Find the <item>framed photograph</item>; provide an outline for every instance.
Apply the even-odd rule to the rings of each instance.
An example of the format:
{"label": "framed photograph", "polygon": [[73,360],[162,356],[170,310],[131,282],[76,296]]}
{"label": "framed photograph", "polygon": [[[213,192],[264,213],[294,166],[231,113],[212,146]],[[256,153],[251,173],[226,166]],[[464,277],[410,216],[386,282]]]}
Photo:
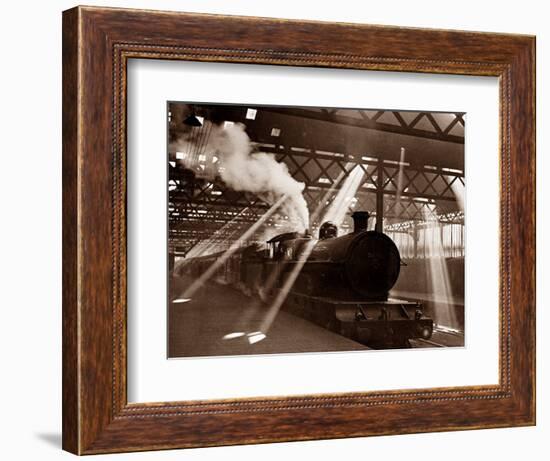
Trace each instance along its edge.
{"label": "framed photograph", "polygon": [[63,13],[63,448],[77,454],[86,454],[531,425],[535,422],[535,38],[528,36],[87,7],[77,7]]}

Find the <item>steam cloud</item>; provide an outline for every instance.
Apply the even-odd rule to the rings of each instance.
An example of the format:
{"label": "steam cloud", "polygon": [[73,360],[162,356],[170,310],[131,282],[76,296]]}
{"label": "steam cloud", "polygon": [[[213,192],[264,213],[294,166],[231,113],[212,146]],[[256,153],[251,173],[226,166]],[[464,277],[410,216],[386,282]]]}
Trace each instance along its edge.
{"label": "steam cloud", "polygon": [[[199,152],[209,160],[215,157],[219,159],[219,167],[217,171],[224,183],[234,190],[250,192],[258,196],[271,205],[284,196],[286,197],[279,211],[279,216],[284,215],[295,231],[303,232],[309,226],[309,213],[307,204],[302,194],[305,184],[297,181],[290,174],[286,165],[277,161],[273,155],[253,151],[253,145],[245,131],[244,125],[238,124],[223,126],[214,125],[205,121],[205,125],[200,130],[209,130],[209,138],[201,143],[188,136],[183,136],[170,145],[170,150],[185,152]],[[193,160],[183,160],[187,163]]]}

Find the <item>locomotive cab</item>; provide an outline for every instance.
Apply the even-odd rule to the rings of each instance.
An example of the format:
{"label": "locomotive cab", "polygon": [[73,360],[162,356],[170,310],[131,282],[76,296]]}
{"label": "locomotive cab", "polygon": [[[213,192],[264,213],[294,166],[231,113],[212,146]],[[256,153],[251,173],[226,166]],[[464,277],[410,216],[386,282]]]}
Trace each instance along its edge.
{"label": "locomotive cab", "polygon": [[305,249],[307,245],[312,243],[312,236],[308,233],[302,234],[298,232],[291,232],[278,235],[267,242],[270,258],[277,261],[284,261],[301,260],[303,255],[305,254]]}

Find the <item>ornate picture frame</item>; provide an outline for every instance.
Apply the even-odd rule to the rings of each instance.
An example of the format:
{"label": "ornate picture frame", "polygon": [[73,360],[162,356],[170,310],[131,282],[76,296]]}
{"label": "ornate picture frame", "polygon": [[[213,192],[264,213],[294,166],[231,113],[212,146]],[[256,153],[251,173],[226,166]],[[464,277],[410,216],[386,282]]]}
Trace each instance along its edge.
{"label": "ornate picture frame", "polygon": [[[347,437],[535,425],[535,38],[530,36],[346,24],[89,7],[76,7],[63,13],[63,449],[78,454],[86,454]],[[500,184],[499,379],[498,385],[227,399],[145,403],[127,403],[126,172],[127,64],[130,59],[170,60],[332,68],[499,77],[500,106],[499,131]]]}

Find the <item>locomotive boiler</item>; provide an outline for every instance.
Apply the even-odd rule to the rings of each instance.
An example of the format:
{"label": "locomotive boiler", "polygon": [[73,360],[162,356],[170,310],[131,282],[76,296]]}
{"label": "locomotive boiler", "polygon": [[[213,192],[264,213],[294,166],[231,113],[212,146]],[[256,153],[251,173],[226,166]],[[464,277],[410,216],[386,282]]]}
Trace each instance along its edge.
{"label": "locomotive boiler", "polygon": [[298,238],[291,238],[292,235],[284,234],[271,240],[268,244],[278,242],[278,247],[274,249],[275,259],[292,262],[294,260],[306,259],[297,281],[296,290],[304,293],[320,295],[345,301],[387,301],[389,292],[398,279],[401,262],[399,251],[393,241],[383,233],[367,230],[369,216],[368,212],[355,212],[352,216],[354,223],[354,232],[337,238],[337,228],[332,222],[326,222],[321,226],[318,240],[311,245],[311,251],[306,250],[312,237],[308,235]]}
{"label": "locomotive boiler", "polygon": [[[303,234],[295,232],[280,234],[267,242],[267,249],[250,246],[235,252],[221,264],[216,274],[218,281],[235,286],[250,296],[259,296],[268,303],[277,298],[284,297],[283,309],[330,330],[373,348],[409,347],[411,338],[429,339],[433,331],[433,321],[423,315],[422,305],[418,302],[389,298],[389,292],[398,279],[402,262],[397,246],[386,234],[374,230],[368,231],[369,212],[355,212],[352,216],[354,223],[353,232],[339,237],[337,228],[332,222],[325,222],[320,226],[318,239],[314,239],[308,232]],[[179,271],[198,274],[221,257],[219,253],[187,261]]]}

